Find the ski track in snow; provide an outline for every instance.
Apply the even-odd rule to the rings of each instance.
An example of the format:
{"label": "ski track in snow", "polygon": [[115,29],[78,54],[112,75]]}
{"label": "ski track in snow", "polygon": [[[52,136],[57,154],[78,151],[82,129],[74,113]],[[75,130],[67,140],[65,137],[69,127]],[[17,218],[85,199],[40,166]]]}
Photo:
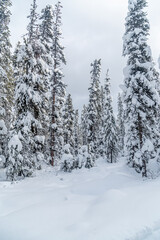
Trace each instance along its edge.
{"label": "ski track in snow", "polygon": [[160,178],[153,180],[142,180],[141,177],[126,167],[123,161],[112,165],[106,163],[101,159],[93,169],[86,169],[76,170],[71,173],[65,173],[59,172],[58,174],[53,170],[49,168],[45,170],[38,172],[36,177],[23,180],[12,184],[8,182],[0,182],[0,240],[95,240],[160,240]]}

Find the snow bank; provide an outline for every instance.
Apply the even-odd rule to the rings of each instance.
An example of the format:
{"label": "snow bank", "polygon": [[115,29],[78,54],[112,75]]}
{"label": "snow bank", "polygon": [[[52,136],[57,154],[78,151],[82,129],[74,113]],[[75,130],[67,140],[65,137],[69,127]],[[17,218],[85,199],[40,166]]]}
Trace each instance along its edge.
{"label": "snow bank", "polygon": [[[136,175],[121,162],[117,164],[110,165],[102,161],[96,165],[98,166],[91,169],[83,169],[74,171],[71,173],[57,173],[50,169],[42,172],[35,178],[26,179],[18,183],[13,184],[5,183],[0,183],[0,239],[5,240],[83,240],[152,240],[160,240],[160,190],[160,179],[150,180],[143,181],[139,175]],[[159,224],[155,225],[156,221]]]}

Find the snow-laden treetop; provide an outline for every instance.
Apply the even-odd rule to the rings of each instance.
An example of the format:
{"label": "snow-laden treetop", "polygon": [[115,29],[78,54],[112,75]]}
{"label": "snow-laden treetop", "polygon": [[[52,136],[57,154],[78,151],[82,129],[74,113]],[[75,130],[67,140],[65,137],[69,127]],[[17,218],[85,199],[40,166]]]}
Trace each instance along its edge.
{"label": "snow-laden treetop", "polygon": [[134,9],[136,5],[138,0],[128,0],[128,8],[129,10]]}

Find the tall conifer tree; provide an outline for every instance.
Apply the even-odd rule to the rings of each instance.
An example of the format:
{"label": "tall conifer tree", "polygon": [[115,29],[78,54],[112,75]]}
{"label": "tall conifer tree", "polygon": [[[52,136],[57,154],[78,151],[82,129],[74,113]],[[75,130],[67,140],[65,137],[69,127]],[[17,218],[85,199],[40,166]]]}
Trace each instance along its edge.
{"label": "tall conifer tree", "polygon": [[123,155],[124,143],[125,130],[124,125],[124,109],[121,95],[119,92],[118,97],[118,113],[117,118],[118,130],[119,146],[119,147],[122,152]]}
{"label": "tall conifer tree", "polygon": [[9,9],[11,6],[11,1],[9,0],[2,0],[4,1],[0,1],[0,157],[3,161],[4,165],[6,165],[7,149],[8,137],[8,133],[10,129],[11,125],[12,118],[13,96],[14,89],[13,82],[13,72],[11,58],[11,52],[10,33],[9,26],[11,13]]}
{"label": "tall conifer tree", "polygon": [[52,107],[51,102],[52,104],[51,98],[52,96],[51,91],[51,80],[53,72],[54,64],[54,62],[52,50],[54,33],[53,34],[54,28],[54,10],[52,6],[51,5],[47,5],[44,9],[42,9],[40,17],[41,22],[39,26],[40,38],[41,43],[44,47],[44,52],[46,53],[42,56],[46,66],[48,77],[49,78],[45,78],[46,94],[46,98],[47,102],[45,114],[45,123],[44,121],[45,129],[45,135],[46,139],[45,146],[45,154],[46,162],[49,162],[50,158],[50,127],[52,111]]}
{"label": "tall conifer tree", "polygon": [[108,162],[112,163],[117,161],[118,151],[119,153],[118,141],[117,130],[116,121],[113,112],[112,102],[110,88],[110,79],[107,70],[107,74],[105,79],[104,92],[104,99],[103,118],[104,137],[104,151]]}
{"label": "tall conifer tree", "polygon": [[79,114],[78,110],[76,110],[74,116],[74,155],[77,156],[81,145],[81,135],[79,123]]}
{"label": "tall conifer tree", "polygon": [[63,129],[62,108],[64,104],[64,100],[66,87],[62,79],[63,78],[63,74],[61,70],[62,64],[66,64],[66,62],[63,51],[64,49],[65,48],[61,45],[60,41],[62,37],[61,26],[62,25],[61,12],[62,6],[60,2],[58,2],[55,6],[55,12],[54,10],[55,20],[53,30],[52,52],[52,54],[54,61],[53,72],[51,80],[52,82],[52,98],[51,100],[52,104],[51,125],[50,130],[51,134],[50,139],[51,149],[50,147],[51,159],[51,165],[53,166],[59,163],[62,155],[62,151],[64,142],[63,137]]}
{"label": "tall conifer tree", "polygon": [[103,157],[105,152],[104,149],[104,102],[105,98],[104,87],[102,86],[101,85],[100,101],[99,119],[98,130],[98,150],[97,148],[98,155],[99,157]]}
{"label": "tall conifer tree", "polygon": [[84,104],[81,115],[81,123],[80,125],[82,137],[82,145],[87,145],[88,141],[87,143],[87,128],[88,130],[87,123],[88,125],[87,116],[87,108]]}
{"label": "tall conifer tree", "polygon": [[[45,92],[46,90],[45,84],[45,80],[48,76],[46,67],[43,56],[45,55],[44,48],[39,40],[39,33],[37,21],[38,20],[38,16],[36,12],[37,6],[35,0],[31,6],[30,16],[28,17],[30,20],[28,27],[28,32],[24,40],[24,44],[18,46],[14,59],[16,82],[15,94],[16,108],[16,116],[15,131],[11,137],[10,142],[9,148],[10,154],[8,162],[8,170],[7,172],[8,178],[16,179],[18,177],[24,177],[29,176],[33,173],[34,169],[40,166],[40,164],[44,159],[45,131],[44,126],[45,119],[44,119],[46,108],[45,106],[46,102]],[[13,140],[15,136],[18,137],[22,147],[17,147],[20,150],[19,154],[15,152],[16,147]],[[18,157],[21,155],[23,157]]]}
{"label": "tall conifer tree", "polygon": [[70,145],[70,151],[73,156],[74,154],[74,144],[75,146],[74,141],[74,119],[75,115],[73,107],[71,95],[69,93],[68,95],[65,102],[64,109],[63,119],[64,133],[64,143],[65,145],[68,144]]}
{"label": "tall conifer tree", "polygon": [[126,30],[123,38],[124,44],[123,55],[128,57],[127,66],[124,72],[125,74],[125,84],[126,90],[124,91],[125,111],[125,126],[126,132],[125,143],[126,155],[128,164],[138,172],[141,172],[143,177],[147,177],[149,171],[148,166],[150,159],[155,158],[158,150],[158,142],[159,134],[157,130],[156,124],[159,102],[156,86],[158,81],[157,76],[152,59],[150,47],[148,46],[147,41],[149,34],[149,24],[146,13],[144,9],[147,5],[146,0],[128,0],[128,7],[129,11],[126,18],[126,22],[125,26]]}
{"label": "tall conifer tree", "polygon": [[87,138],[89,138],[87,140],[89,148],[89,152],[94,154],[97,155],[98,141],[98,129],[100,118],[100,80],[101,64],[101,60],[95,60],[93,64],[91,64],[92,69],[91,72],[91,85],[89,89],[89,102],[87,110],[88,128]]}

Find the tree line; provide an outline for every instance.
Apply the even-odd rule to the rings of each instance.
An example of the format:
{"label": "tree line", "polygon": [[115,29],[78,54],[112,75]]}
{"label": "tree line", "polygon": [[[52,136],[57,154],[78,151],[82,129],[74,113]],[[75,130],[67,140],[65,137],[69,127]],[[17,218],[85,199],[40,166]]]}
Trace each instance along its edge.
{"label": "tree line", "polygon": [[62,23],[62,6],[59,1],[54,7],[48,5],[38,14],[37,9],[37,2],[34,0],[31,6],[27,30],[22,42],[18,42],[13,54],[11,54],[11,49],[9,24],[11,13],[9,9],[12,5],[10,0],[0,1],[0,127],[0,167],[5,169],[7,179],[15,180],[31,176],[35,170],[40,169],[47,165],[59,168],[63,171],[70,172],[74,169],[79,169],[83,167],[90,168],[94,166],[99,157],[105,158],[108,163],[115,163],[123,156],[129,166],[133,168],[144,177],[149,177],[159,172],[160,151],[159,108],[160,104],[159,97],[160,93],[159,74],[156,70],[152,57],[150,48],[147,43],[149,32],[149,23],[144,9],[147,5],[146,0],[129,0],[128,5],[128,13],[126,18],[123,51],[123,55],[128,58],[127,65],[124,71],[125,78],[122,93],[118,95],[118,114],[115,118],[113,110],[110,86],[111,80],[107,68],[104,86],[100,83],[101,59],[95,59],[91,65],[91,76],[89,89],[89,100],[87,105],[83,107],[81,114],[73,106],[71,94],[66,94],[66,84],[64,83],[63,66],[66,62],[64,48],[61,43],[62,35],[61,27]]}

